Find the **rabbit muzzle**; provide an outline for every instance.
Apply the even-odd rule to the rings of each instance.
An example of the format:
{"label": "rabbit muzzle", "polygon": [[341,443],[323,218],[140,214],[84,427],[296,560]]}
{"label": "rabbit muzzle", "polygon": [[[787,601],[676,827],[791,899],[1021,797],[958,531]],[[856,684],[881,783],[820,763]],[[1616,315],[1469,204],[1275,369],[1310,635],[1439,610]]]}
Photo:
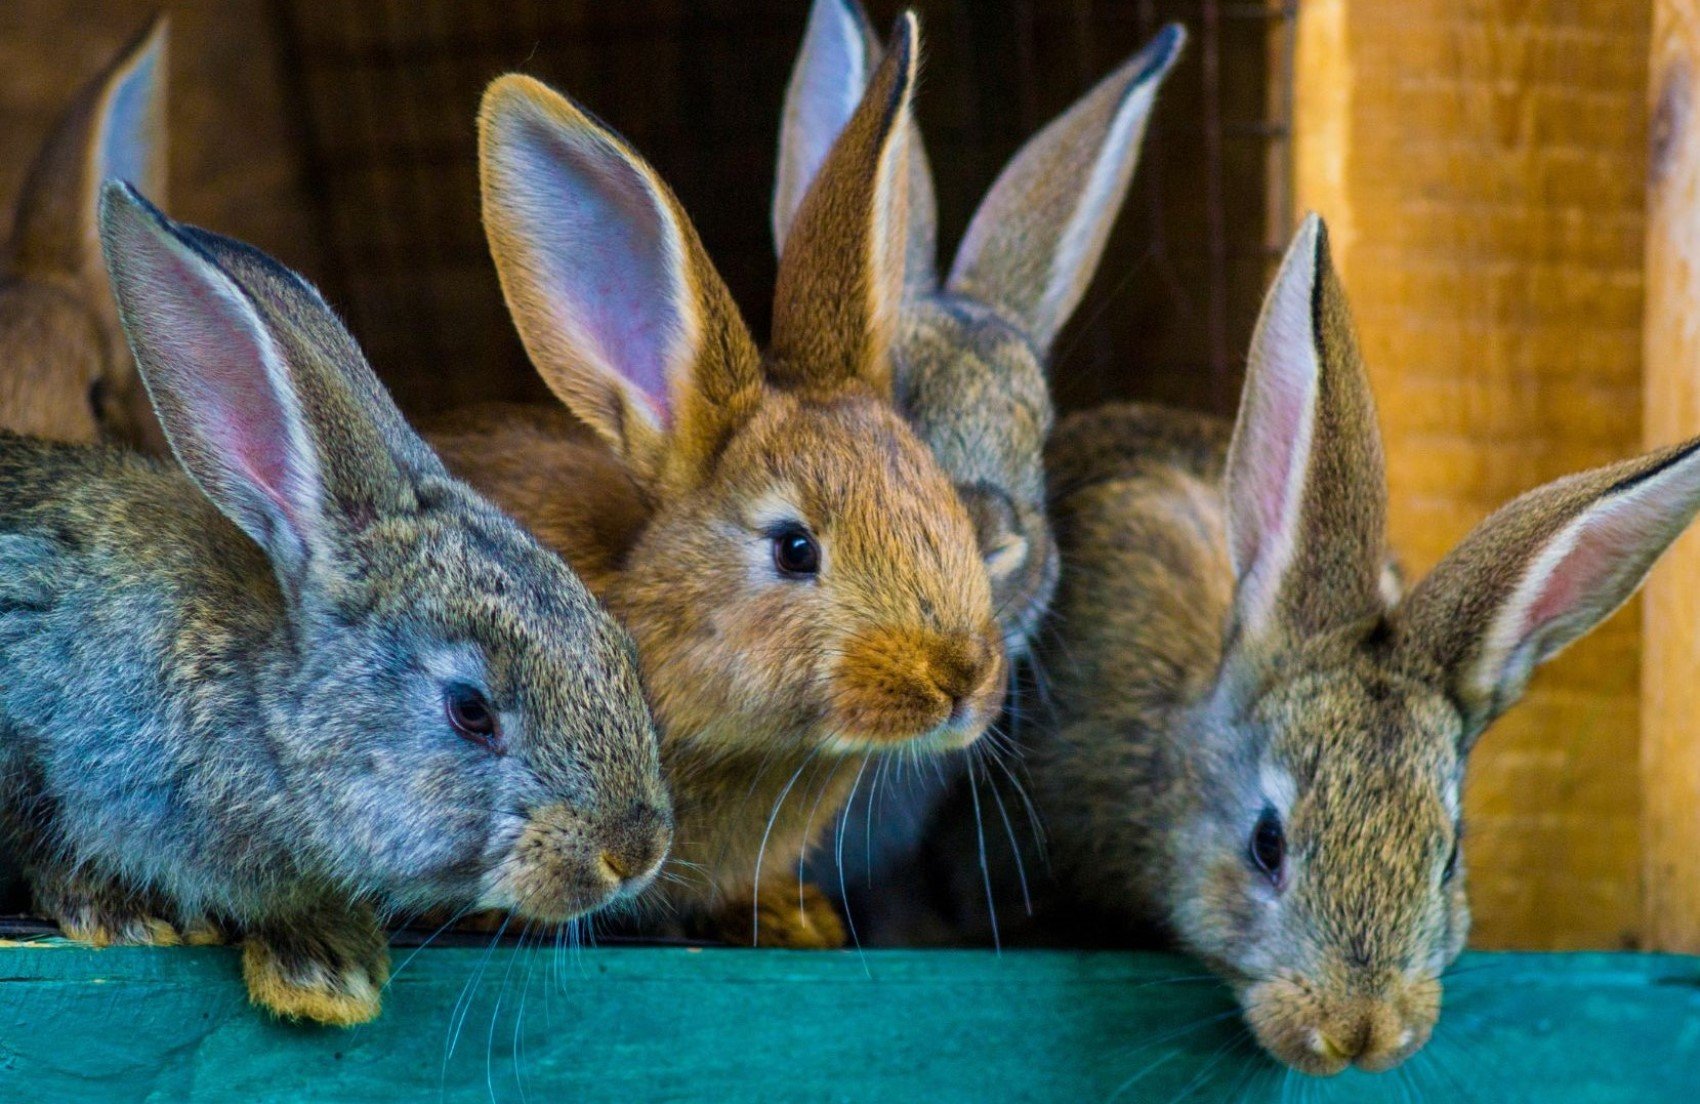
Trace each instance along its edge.
{"label": "rabbit muzzle", "polygon": [[1375,986],[1353,986],[1342,992],[1327,991],[1302,978],[1283,978],[1256,983],[1241,993],[1246,1020],[1261,1046],[1279,1060],[1303,1073],[1329,1077],[1351,1066],[1370,1072],[1387,1071],[1399,1065],[1426,1044],[1438,1017],[1441,988],[1437,979],[1418,975],[1394,976]]}
{"label": "rabbit muzzle", "polygon": [[487,876],[482,906],[510,910],[523,919],[543,923],[561,923],[616,901],[636,896],[654,881],[672,845],[673,821],[669,811],[640,801],[616,815],[591,817],[560,803],[534,809],[505,858]]}
{"label": "rabbit muzzle", "polygon": [[859,752],[921,741],[938,751],[969,746],[984,732],[1002,706],[1005,682],[1005,656],[994,629],[988,628],[984,633],[951,635],[925,631],[880,630],[856,635],[847,642],[834,674],[830,724],[838,736],[832,743],[838,751]]}

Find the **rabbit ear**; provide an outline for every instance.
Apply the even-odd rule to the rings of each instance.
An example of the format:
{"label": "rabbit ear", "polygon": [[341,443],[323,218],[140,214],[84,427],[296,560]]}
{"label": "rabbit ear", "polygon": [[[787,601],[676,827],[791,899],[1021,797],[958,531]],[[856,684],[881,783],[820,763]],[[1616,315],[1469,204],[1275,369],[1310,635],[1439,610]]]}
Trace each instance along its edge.
{"label": "rabbit ear", "polygon": [[779,385],[829,391],[859,380],[887,397],[892,391],[888,352],[902,295],[907,209],[909,144],[904,137],[910,116],[918,43],[915,16],[907,12],[899,17],[890,46],[849,123],[838,136],[799,208],[781,257],[774,307],[772,379]]}
{"label": "rabbit ear", "polygon": [[708,262],[693,227],[654,170],[619,139],[559,94],[531,78],[510,74],[494,82],[484,96],[479,122],[484,221],[506,300],[532,362],[558,398],[608,442],[642,478],[659,474],[668,435],[680,429],[706,432],[734,414],[761,385],[757,352],[720,277]]}
{"label": "rabbit ear", "polygon": [[1180,24],[1169,24],[1142,50],[1026,143],[999,176],[971,222],[945,285],[949,290],[994,306],[1022,326],[1040,348],[1047,348],[1086,293],[1130,184],[1159,86],[1178,56],[1186,36]]}
{"label": "rabbit ear", "polygon": [[1347,305],[1331,264],[1325,227],[1314,215],[1307,218],[1288,251],[1267,298],[1254,333],[1244,389],[1225,474],[1230,554],[1236,577],[1234,623],[1238,644],[1263,651],[1381,611],[1386,501],[1383,459],[1369,385],[1357,352]]}
{"label": "rabbit ear", "polygon": [[[782,253],[787,234],[805,195],[834,142],[854,114],[883,51],[858,0],[815,0],[811,8],[804,39],[785,95],[772,217],[775,248]],[[905,279],[909,288],[929,292],[935,287],[936,203],[930,170],[918,126],[911,117],[905,129],[909,143],[909,184]]]}
{"label": "rabbit ear", "polygon": [[411,480],[444,472],[434,456],[405,424],[328,308],[298,277],[246,246],[172,222],[126,184],[111,182],[104,191],[100,227],[120,316],[170,444],[183,466],[213,502],[267,551],[285,584],[296,585],[316,566],[334,562],[345,538],[378,517],[416,508]]}
{"label": "rabbit ear", "polygon": [[1522,495],[1476,527],[1412,592],[1402,607],[1405,646],[1437,667],[1449,693],[1466,714],[1465,751],[1488,723],[1520,697],[1534,668],[1583,635],[1630,598],[1656,560],[1700,511],[1700,439],[1632,460],[1561,479]]}
{"label": "rabbit ear", "polygon": [[126,179],[151,194],[163,196],[167,181],[165,108],[167,19],[159,15],[84,89],[56,125],[24,184],[12,242],[12,260],[17,272],[72,272],[100,279],[103,275],[98,226],[101,186],[107,179]]}

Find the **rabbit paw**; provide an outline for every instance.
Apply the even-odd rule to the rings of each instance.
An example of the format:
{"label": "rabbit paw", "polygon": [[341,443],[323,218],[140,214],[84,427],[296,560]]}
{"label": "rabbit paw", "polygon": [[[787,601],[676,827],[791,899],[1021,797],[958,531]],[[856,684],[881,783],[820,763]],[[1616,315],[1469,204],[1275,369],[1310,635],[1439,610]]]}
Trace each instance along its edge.
{"label": "rabbit paw", "polygon": [[348,1027],[373,1020],[380,1012],[382,988],[389,978],[389,961],[386,940],[369,915],[348,917],[342,926],[323,926],[323,921],[303,919],[293,927],[278,922],[248,936],[244,943],[243,973],[251,1001],[282,1018]]}
{"label": "rabbit paw", "polygon": [[719,913],[716,926],[720,938],[729,943],[752,946],[752,915],[753,919],[753,946],[798,949],[834,949],[844,946],[846,939],[845,929],[835,907],[814,884],[805,884],[799,893],[797,886],[786,884],[759,887],[754,898],[742,896],[729,902]]}
{"label": "rabbit paw", "polygon": [[167,911],[159,901],[104,880],[80,874],[38,880],[35,890],[37,910],[56,921],[65,937],[96,947],[202,945],[222,942],[222,936],[215,925],[204,917],[182,927],[159,915]]}

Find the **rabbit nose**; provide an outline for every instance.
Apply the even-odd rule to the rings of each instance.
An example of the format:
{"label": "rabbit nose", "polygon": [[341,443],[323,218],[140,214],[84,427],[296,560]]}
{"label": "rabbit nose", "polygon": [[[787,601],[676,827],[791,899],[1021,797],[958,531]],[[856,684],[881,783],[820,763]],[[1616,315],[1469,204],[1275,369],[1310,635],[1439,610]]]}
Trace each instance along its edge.
{"label": "rabbit nose", "polygon": [[672,819],[666,812],[651,805],[641,803],[613,822],[607,834],[607,842],[599,857],[604,873],[625,892],[636,892],[645,886],[657,873],[669,850],[672,836]]}
{"label": "rabbit nose", "polygon": [[976,643],[968,648],[964,662],[947,666],[938,675],[937,686],[949,701],[950,709],[947,723],[953,726],[963,725],[981,712],[988,716],[1000,707],[1003,694],[1003,664],[1000,652],[982,643]]}
{"label": "rabbit nose", "polygon": [[1397,1065],[1408,1055],[1416,1033],[1388,1004],[1378,1004],[1313,1032],[1311,1047],[1326,1063],[1348,1062],[1366,1070],[1381,1071]]}

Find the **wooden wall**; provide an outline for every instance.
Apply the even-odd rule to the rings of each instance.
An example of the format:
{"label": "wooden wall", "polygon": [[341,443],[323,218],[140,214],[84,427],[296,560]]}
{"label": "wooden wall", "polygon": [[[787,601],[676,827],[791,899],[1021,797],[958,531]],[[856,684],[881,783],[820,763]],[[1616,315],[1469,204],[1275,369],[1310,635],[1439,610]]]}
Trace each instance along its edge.
{"label": "wooden wall", "polygon": [[[1648,106],[1651,112],[1648,177],[1646,356],[1646,436],[1649,444],[1662,444],[1700,431],[1700,329],[1694,324],[1700,297],[1700,129],[1700,12],[1690,0],[1659,0],[1655,3]],[[1700,673],[1700,533],[1687,533],[1653,574],[1646,590],[1643,716],[1644,943],[1652,948],[1700,954]]]}
{"label": "wooden wall", "polygon": [[[1295,151],[1298,201],[1329,218],[1375,384],[1389,456],[1393,536],[1410,570],[1424,572],[1474,523],[1518,492],[1563,473],[1635,453],[1642,446],[1642,257],[1649,3],[1644,0],[1306,0],[1300,7]],[[1472,762],[1468,790],[1471,884],[1476,942],[1485,946],[1560,947],[1636,945],[1643,931],[1639,773],[1639,606],[1630,606],[1535,677],[1528,698],[1486,735]],[[1671,440],[1676,429],[1661,421],[1659,440]]]}

